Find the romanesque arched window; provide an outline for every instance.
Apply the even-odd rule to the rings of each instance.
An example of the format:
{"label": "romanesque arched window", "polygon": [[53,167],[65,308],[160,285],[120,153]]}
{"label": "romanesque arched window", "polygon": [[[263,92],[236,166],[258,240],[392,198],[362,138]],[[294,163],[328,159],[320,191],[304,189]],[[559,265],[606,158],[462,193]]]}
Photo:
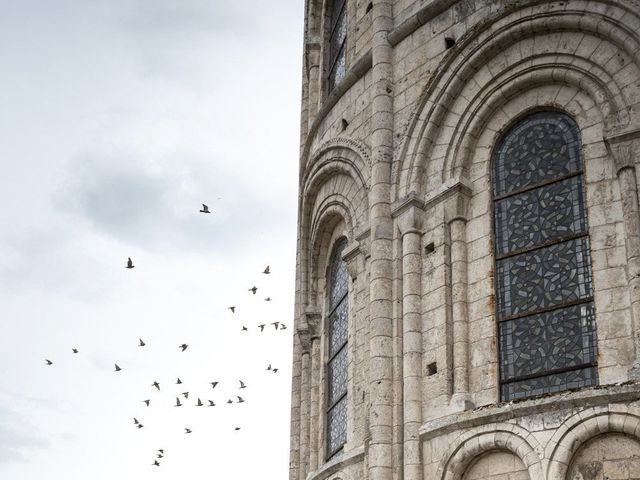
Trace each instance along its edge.
{"label": "romanesque arched window", "polygon": [[326,447],[327,459],[342,449],[347,439],[347,374],[348,354],[347,350],[348,332],[348,272],[342,255],[347,242],[343,237],[335,246],[330,262],[328,284],[327,315],[328,349],[327,376],[327,436]]}
{"label": "romanesque arched window", "polygon": [[548,111],[529,115],[511,128],[502,138],[493,157],[493,180],[497,308],[501,400],[509,400],[597,384],[596,339],[588,228],[584,202],[584,180],[579,131],[575,121],[564,113]]}
{"label": "romanesque arched window", "polygon": [[329,20],[328,61],[328,90],[330,91],[344,78],[346,71],[346,43],[347,33],[346,0],[329,0],[330,10]]}

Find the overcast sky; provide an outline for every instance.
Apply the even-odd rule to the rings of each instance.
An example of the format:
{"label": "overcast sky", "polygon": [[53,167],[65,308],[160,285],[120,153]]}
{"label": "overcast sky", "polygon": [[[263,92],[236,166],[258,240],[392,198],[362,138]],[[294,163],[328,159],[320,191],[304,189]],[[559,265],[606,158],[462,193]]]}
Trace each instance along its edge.
{"label": "overcast sky", "polygon": [[[290,388],[303,1],[299,0],[19,0],[0,0],[0,162],[0,216],[0,477],[24,480],[227,478],[286,478],[288,468]],[[189,391],[184,407],[173,407],[176,395]],[[215,400],[216,407],[195,407],[196,398]],[[166,451],[160,467],[151,466],[160,447]],[[272,321],[283,321],[289,328],[275,332]],[[211,215],[198,213],[201,202],[210,205]],[[137,267],[124,269],[129,255]],[[225,404],[242,395],[246,403]],[[145,425],[141,430],[134,427],[134,416]],[[247,290],[255,284],[259,289],[255,296]],[[157,380],[161,386],[159,393],[150,385]],[[260,273],[268,263],[273,274]],[[214,391],[207,382],[220,381]],[[190,344],[183,354],[177,346]],[[242,378],[248,388],[237,389]],[[268,324],[262,334],[256,326]],[[235,315],[226,308],[236,304]]]}

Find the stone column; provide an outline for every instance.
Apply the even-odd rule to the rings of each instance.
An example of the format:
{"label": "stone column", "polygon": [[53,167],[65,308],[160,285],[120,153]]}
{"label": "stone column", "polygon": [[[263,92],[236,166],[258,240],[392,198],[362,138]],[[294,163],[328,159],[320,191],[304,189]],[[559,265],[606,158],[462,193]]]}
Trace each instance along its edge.
{"label": "stone column", "polygon": [[370,397],[369,428],[370,436],[368,459],[369,480],[391,480],[393,475],[393,336],[392,273],[393,262],[392,253],[393,225],[390,213],[391,164],[393,157],[393,81],[392,48],[388,40],[388,34],[393,28],[393,2],[389,0],[374,0],[371,13],[373,27],[371,85],[372,102],[371,133],[370,139],[372,152],[371,185],[369,196],[369,215],[371,232],[370,291],[370,373],[369,383]]}
{"label": "stone column", "polygon": [[307,104],[308,106],[306,131],[310,128],[317,114],[319,107],[320,96],[319,94],[321,85],[320,76],[320,56],[321,48],[320,43],[314,42],[305,44],[305,49],[306,61],[308,65],[308,84],[307,88],[308,100]]}
{"label": "stone column", "polygon": [[300,381],[301,367],[300,344],[297,333],[293,341],[293,356],[292,379],[291,408],[290,462],[290,471],[289,480],[299,480],[299,467],[300,457],[299,452],[300,438],[299,434],[300,418]]}
{"label": "stone column", "polygon": [[310,395],[309,385],[310,375],[310,354],[308,341],[305,349],[303,345],[301,368],[301,383],[300,406],[300,461],[299,480],[305,480],[309,470],[309,447],[310,425],[309,407]]}
{"label": "stone column", "polygon": [[310,430],[309,451],[310,455],[309,464],[309,471],[312,472],[318,468],[320,451],[318,449],[318,432],[321,427],[323,415],[319,408],[323,403],[320,397],[320,375],[322,359],[320,348],[320,337],[311,337],[311,373],[310,378],[311,382],[310,391]]}
{"label": "stone column", "polygon": [[[422,423],[422,352],[423,346],[422,303],[422,258],[421,251],[422,233],[422,218],[425,212],[414,204],[410,204],[399,214],[398,225],[400,230],[402,242],[402,350],[403,408],[403,473],[404,480],[423,480],[423,471],[421,459],[419,430]],[[397,208],[394,215],[398,212]]]}
{"label": "stone column", "polygon": [[631,133],[614,138],[607,139],[607,145],[616,165],[622,203],[625,230],[626,258],[627,264],[626,271],[630,297],[634,339],[635,361],[629,373],[630,379],[640,380],[640,210],[638,200],[638,191],[635,162],[639,151],[640,132]]}
{"label": "stone column", "polygon": [[452,361],[453,378],[451,406],[456,410],[466,410],[473,407],[469,392],[469,358],[470,354],[469,333],[469,323],[467,305],[467,257],[466,228],[469,191],[458,188],[453,193],[446,201],[445,208],[445,214],[449,229],[450,245],[450,275],[452,338]]}

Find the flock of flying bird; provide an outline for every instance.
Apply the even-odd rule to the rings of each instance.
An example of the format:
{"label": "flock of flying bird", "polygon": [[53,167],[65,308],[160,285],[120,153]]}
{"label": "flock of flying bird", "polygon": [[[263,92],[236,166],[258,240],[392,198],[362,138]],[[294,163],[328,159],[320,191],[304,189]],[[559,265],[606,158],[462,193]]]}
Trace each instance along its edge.
{"label": "flock of flying bird", "polygon": [[[176,397],[174,407],[181,407],[187,404],[184,401],[189,399],[189,391],[185,391]],[[156,457],[151,465],[154,466],[160,466],[159,460],[164,458],[165,453],[164,449],[158,449],[155,453]],[[240,404],[245,403],[244,397],[240,395],[235,395],[236,401],[230,398],[225,402],[228,404]],[[275,331],[285,330],[287,327],[284,323],[276,321],[271,323],[274,327]],[[134,426],[138,429],[144,428],[144,425],[134,416],[133,421]],[[125,269],[131,269],[136,268],[132,260],[129,256]],[[210,214],[211,212],[206,204],[202,204],[202,209],[198,212],[206,214]],[[189,344],[183,343],[177,347],[181,352],[185,352],[189,348]],[[269,364],[265,370],[275,374],[279,369]],[[239,378],[239,382],[238,391],[247,388],[247,384]],[[154,381],[150,386],[160,391],[161,387],[159,381]],[[199,407],[206,406],[198,396],[194,406]],[[259,287],[253,286],[247,290],[256,296]],[[215,407],[216,403],[210,399],[205,399],[207,403],[206,407]],[[209,382],[213,391],[221,382],[218,381]],[[270,266],[268,265],[261,273],[266,275],[271,274]],[[138,347],[144,347],[148,344],[140,337]],[[227,308],[233,315],[238,307],[234,305]],[[114,366],[114,372],[121,372],[123,369],[116,363]],[[151,405],[151,399],[145,399],[141,401],[148,407]],[[261,324],[256,326],[260,329],[260,332],[264,332],[266,324]],[[184,427],[185,434],[190,434],[194,431],[188,427]],[[246,332],[250,329],[245,325],[241,325],[241,332]],[[49,359],[45,359],[45,364],[50,366],[54,363]],[[73,354],[78,354],[79,350],[75,347],[71,349]],[[178,377],[175,384],[180,385],[184,382]],[[269,302],[273,299],[268,296],[263,300]],[[242,428],[235,425],[234,430],[238,431]],[[179,397],[182,396],[183,400]]]}

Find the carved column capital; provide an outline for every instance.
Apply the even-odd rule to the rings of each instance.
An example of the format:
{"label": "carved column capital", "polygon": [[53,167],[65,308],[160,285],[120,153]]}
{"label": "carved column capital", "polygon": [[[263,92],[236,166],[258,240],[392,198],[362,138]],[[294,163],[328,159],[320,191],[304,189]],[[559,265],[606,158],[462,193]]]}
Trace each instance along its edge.
{"label": "carved column capital", "polygon": [[315,308],[307,307],[303,315],[298,323],[298,326],[296,330],[300,340],[302,353],[308,353],[310,352],[312,340],[320,336],[320,325],[321,315],[320,311]]}
{"label": "carved column capital", "polygon": [[619,174],[622,170],[635,167],[635,162],[640,152],[640,131],[634,131],[606,138],[605,140],[607,148],[615,163],[616,169],[616,173]]}
{"label": "carved column capital", "polygon": [[392,207],[392,217],[397,218],[397,224],[402,237],[408,233],[417,233],[422,234],[423,220],[425,212],[424,207],[424,202],[420,200],[418,196],[415,192],[411,192],[405,197],[394,203]]}
{"label": "carved column capital", "polygon": [[449,195],[444,199],[444,217],[446,223],[450,223],[456,220],[461,220],[466,222],[468,218],[469,201],[471,196],[471,189],[462,183],[457,183],[450,191]]}

